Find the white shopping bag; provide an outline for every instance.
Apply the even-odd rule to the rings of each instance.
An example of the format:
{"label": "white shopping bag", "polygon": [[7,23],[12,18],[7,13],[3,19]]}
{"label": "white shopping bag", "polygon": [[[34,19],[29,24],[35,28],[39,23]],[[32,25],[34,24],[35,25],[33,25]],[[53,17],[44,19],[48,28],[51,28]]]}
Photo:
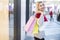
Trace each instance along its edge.
{"label": "white shopping bag", "polygon": [[44,22],[42,26],[40,28],[39,26],[39,31],[44,31],[48,24],[48,22]]}

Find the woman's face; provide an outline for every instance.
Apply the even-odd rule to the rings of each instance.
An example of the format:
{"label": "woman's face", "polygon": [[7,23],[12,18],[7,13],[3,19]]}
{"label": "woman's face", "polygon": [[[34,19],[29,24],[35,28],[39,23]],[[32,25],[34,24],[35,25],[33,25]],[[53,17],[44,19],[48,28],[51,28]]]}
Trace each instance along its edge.
{"label": "woman's face", "polygon": [[45,7],[43,3],[39,3],[38,6],[38,10],[43,12]]}

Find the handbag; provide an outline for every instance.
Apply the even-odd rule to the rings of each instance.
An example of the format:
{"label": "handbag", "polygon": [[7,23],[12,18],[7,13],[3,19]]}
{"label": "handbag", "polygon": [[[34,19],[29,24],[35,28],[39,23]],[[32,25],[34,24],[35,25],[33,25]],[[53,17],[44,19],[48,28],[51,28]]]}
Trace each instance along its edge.
{"label": "handbag", "polygon": [[36,22],[36,20],[34,16],[31,16],[27,23],[27,25],[26,23],[24,30],[25,28],[25,32],[30,33],[32,33],[32,31]]}
{"label": "handbag", "polygon": [[33,31],[32,30],[33,35],[38,34],[38,26],[39,26],[37,22],[39,21],[37,20],[36,19],[36,23],[35,23]]}

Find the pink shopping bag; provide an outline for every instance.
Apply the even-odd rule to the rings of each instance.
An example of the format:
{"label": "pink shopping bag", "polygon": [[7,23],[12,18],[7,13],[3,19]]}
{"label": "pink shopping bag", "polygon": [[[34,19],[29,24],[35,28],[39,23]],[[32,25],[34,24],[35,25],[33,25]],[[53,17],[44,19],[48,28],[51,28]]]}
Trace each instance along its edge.
{"label": "pink shopping bag", "polygon": [[31,16],[26,25],[25,26],[25,31],[29,33],[32,33],[34,26],[36,22],[36,20],[34,16]]}

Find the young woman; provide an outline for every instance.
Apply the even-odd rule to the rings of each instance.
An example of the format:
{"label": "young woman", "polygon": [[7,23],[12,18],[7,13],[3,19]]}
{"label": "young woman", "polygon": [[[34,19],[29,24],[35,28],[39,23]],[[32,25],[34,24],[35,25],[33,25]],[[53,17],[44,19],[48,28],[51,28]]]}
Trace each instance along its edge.
{"label": "young woman", "polygon": [[[45,7],[43,2],[42,1],[40,2],[36,2],[36,15],[35,15],[38,21],[37,23],[39,26],[39,28],[42,27],[44,20],[44,13],[43,15],[44,9]],[[43,31],[39,31],[38,34],[34,34],[34,39],[37,40],[44,40],[44,32]],[[39,29],[38,28],[38,30],[39,30]]]}

